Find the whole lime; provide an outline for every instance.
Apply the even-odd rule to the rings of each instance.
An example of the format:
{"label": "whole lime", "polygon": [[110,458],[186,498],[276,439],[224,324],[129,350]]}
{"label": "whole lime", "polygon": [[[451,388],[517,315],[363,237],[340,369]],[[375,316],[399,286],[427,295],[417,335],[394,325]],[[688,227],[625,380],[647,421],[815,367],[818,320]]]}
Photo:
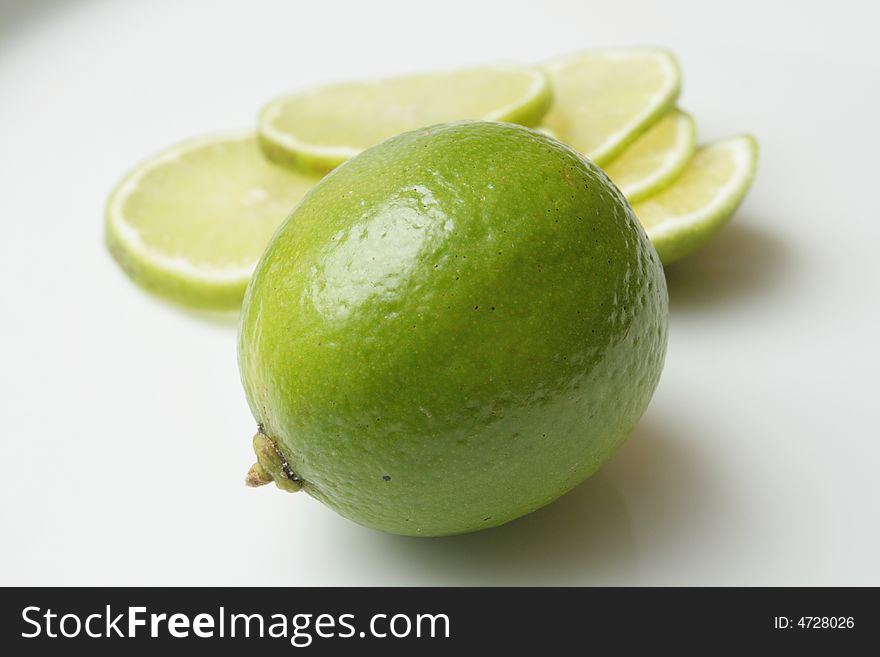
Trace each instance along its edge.
{"label": "whole lime", "polygon": [[624,198],[599,168],[550,137],[522,127],[502,123],[458,122],[412,131],[387,140],[343,164],[312,190],[279,229],[260,262],[245,295],[239,342],[240,369],[249,404],[260,428],[254,440],[258,460],[247,476],[253,486],[274,480],[284,490],[302,489],[353,521],[389,532],[425,536],[467,532],[502,524],[551,502],[592,474],[626,437],[647,406],[661,373],[667,341],[667,289],[659,258]]}

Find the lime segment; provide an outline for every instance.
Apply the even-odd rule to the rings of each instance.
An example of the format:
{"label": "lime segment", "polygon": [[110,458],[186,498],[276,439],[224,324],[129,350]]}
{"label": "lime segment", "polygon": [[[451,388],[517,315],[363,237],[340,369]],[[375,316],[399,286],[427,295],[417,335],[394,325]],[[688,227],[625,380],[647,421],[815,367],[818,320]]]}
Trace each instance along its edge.
{"label": "lime segment", "polygon": [[662,50],[645,48],[586,51],[554,60],[545,65],[552,83],[555,101],[542,123],[564,142],[602,166],[610,161],[673,107],[680,90],[679,68],[672,55]]}
{"label": "lime segment", "polygon": [[318,177],[300,175],[268,162],[263,157],[252,132],[204,138],[182,143],[142,164],[123,179],[111,194],[106,207],[106,240],[112,255],[132,278],[145,288],[189,306],[216,309],[233,309],[239,306],[247,283],[257,261],[274,231],[305,193],[319,181]]}
{"label": "lime segment", "polygon": [[666,115],[639,137],[619,156],[604,168],[606,172],[631,203],[636,202],[660,191],[680,175],[692,157],[696,147],[696,128],[692,117],[679,109],[675,109]]}
{"label": "lime segment", "polygon": [[373,145],[404,131],[453,120],[468,119],[513,122],[531,126],[539,122],[553,101],[548,79],[542,71],[532,68],[504,67],[483,67],[405,76],[379,80],[342,83],[283,96],[271,102],[262,110],[259,121],[259,136],[265,152],[273,160],[299,169],[327,171]]}
{"label": "lime segment", "polygon": [[634,205],[633,208],[665,265],[678,260],[699,248],[721,228],[737,208],[751,185],[757,167],[758,145],[752,136],[739,136],[711,144],[699,149],[680,177],[671,185],[656,195]]}

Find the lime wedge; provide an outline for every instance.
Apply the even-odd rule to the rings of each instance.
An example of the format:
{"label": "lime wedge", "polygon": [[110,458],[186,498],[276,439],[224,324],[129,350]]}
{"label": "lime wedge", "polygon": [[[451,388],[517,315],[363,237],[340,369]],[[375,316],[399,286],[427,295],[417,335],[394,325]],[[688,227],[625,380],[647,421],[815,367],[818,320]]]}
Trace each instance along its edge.
{"label": "lime wedge", "polygon": [[758,144],[752,136],[740,136],[713,143],[698,150],[680,177],[658,194],[634,205],[633,209],[665,264],[669,264],[695,251],[719,230],[740,204],[751,184],[757,168]]}
{"label": "lime wedge", "polygon": [[692,157],[696,147],[696,128],[692,117],[678,108],[668,113],[638,138],[605,168],[606,172],[631,203],[635,202],[659,192],[676,178],[684,169]]}
{"label": "lime wedge", "polygon": [[539,69],[511,67],[483,67],[443,72],[436,72],[377,80],[337,84],[283,96],[269,103],[260,113],[259,134],[262,147],[270,159],[296,168],[323,172],[329,170],[371,146],[404,131],[448,121],[466,119],[513,122],[531,126],[539,122],[553,101],[547,76]]}
{"label": "lime wedge", "polygon": [[189,306],[216,309],[233,309],[238,307],[253,269],[275,229],[319,178],[300,175],[266,161],[252,132],[203,138],[182,143],[140,165],[120,182],[109,197],[106,209],[106,239],[111,254],[135,282],[156,293]]}
{"label": "lime wedge", "polygon": [[545,65],[552,84],[555,102],[542,123],[563,141],[601,166],[610,161],[673,107],[680,90],[679,68],[672,55],[662,50],[645,48],[589,50],[554,60]]}

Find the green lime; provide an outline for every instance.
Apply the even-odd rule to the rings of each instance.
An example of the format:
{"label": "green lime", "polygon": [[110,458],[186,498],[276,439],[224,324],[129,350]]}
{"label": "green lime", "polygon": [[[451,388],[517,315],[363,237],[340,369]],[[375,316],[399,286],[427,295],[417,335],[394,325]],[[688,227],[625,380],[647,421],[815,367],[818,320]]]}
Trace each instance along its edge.
{"label": "green lime", "polygon": [[135,282],[156,293],[189,306],[216,309],[238,309],[251,273],[269,238],[293,207],[320,178],[294,173],[270,163],[263,158],[253,133],[236,133],[184,142],[138,166],[121,181],[108,198],[106,212],[106,240],[111,253]]}
{"label": "green lime", "polygon": [[536,125],[552,103],[552,95],[546,75],[540,69],[512,67],[486,67],[427,73],[377,80],[342,83],[285,95],[269,103],[260,113],[259,132],[262,146],[270,159],[301,169],[327,171],[367,148],[399,133],[439,122],[463,119],[479,119]]}
{"label": "green lime", "polygon": [[666,51],[646,48],[591,50],[559,58],[544,65],[553,85],[554,103],[542,123],[564,142],[602,166],[609,162],[674,106],[680,87],[679,67],[672,55]]}
{"label": "green lime", "polygon": [[752,182],[757,168],[758,144],[752,136],[740,136],[711,144],[699,149],[680,177],[658,194],[636,204],[633,208],[664,263],[669,264],[695,251],[719,231],[740,204]]}
{"label": "green lime", "polygon": [[692,157],[696,147],[696,128],[692,117],[681,110],[675,109],[666,115],[639,137],[616,158],[609,164],[604,167],[606,172],[631,203],[637,202],[660,191],[680,175]]}
{"label": "green lime", "polygon": [[251,486],[275,481],[284,490],[304,490],[351,520],[389,532],[424,536],[461,533],[499,525],[549,503],[593,474],[626,437],[647,406],[662,370],[667,337],[667,292],[661,262],[624,198],[599,168],[554,139],[519,125],[458,121],[405,133],[371,148],[332,172],[306,197],[273,237],[250,283],[242,309],[238,359],[245,391],[259,429],[254,442],[257,459],[247,478]]}

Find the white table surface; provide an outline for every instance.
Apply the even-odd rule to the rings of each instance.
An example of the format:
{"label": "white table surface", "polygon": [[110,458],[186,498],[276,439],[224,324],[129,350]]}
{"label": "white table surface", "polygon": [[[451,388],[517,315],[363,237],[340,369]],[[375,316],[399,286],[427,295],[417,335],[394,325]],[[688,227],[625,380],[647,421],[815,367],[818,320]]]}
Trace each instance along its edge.
{"label": "white table surface", "polygon": [[[145,2],[0,0],[0,260],[3,288],[0,376],[0,584],[204,585],[485,584],[880,584],[880,310],[880,189],[880,51],[874,31],[879,18],[876,2],[699,2],[352,2]],[[677,52],[685,74],[681,105],[696,115],[703,141],[747,130],[759,138],[762,151],[757,183],[731,225],[703,252],[669,271],[672,333],[665,371],[653,403],[631,438],[597,476],[550,507],[499,529],[444,540],[387,536],[346,521],[308,497],[243,486],[254,428],[237,375],[234,323],[190,314],[140,292],[119,270],[102,246],[102,202],[120,174],[145,156],[188,136],[251,124],[262,102],[283,90],[317,82],[489,61],[533,61],[591,45],[660,44]]]}

